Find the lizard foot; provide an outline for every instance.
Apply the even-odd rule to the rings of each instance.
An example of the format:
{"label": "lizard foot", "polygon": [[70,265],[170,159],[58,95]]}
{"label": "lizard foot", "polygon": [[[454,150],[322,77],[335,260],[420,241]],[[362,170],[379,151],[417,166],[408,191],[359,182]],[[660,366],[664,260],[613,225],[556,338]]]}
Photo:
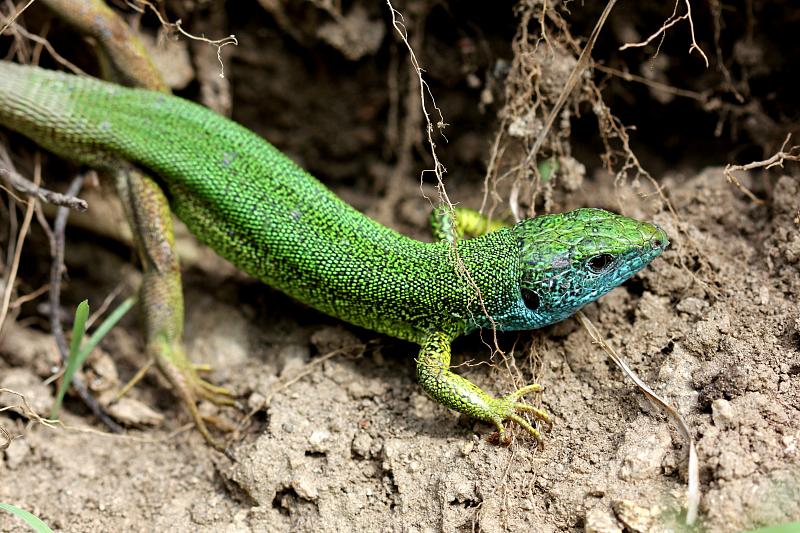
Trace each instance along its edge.
{"label": "lizard foot", "polygon": [[520,413],[529,413],[547,425],[549,430],[552,426],[552,421],[546,411],[518,401],[523,395],[534,392],[542,392],[543,386],[536,384],[531,384],[500,398],[488,398],[486,408],[488,412],[488,421],[495,425],[497,432],[490,437],[491,441],[505,446],[510,445],[511,439],[505,430],[503,423],[507,420],[515,422],[533,436],[542,448],[543,440],[540,432],[529,423]]}
{"label": "lizard foot", "polygon": [[[195,392],[196,396],[219,406],[231,406],[236,405],[236,401],[232,392],[227,388],[214,385],[198,376],[198,373],[202,372],[207,373],[213,370],[211,366],[206,364],[191,364],[188,371],[182,371],[185,377],[185,380]],[[153,367],[154,363],[151,359],[125,384],[115,396],[113,401],[117,401],[130,391],[146,374]],[[179,367],[175,366],[174,372],[180,372]]]}
{"label": "lizard foot", "polygon": [[191,416],[198,430],[210,445],[220,450],[224,450],[224,445],[213,437],[208,429],[206,422],[224,431],[231,426],[215,416],[201,414],[197,404],[198,400],[206,400],[216,405],[227,406],[236,406],[236,401],[231,391],[225,388],[210,383],[199,376],[198,371],[209,371],[210,367],[206,365],[195,365],[189,362],[182,348],[163,343],[157,352],[156,360],[159,368],[172,386]]}

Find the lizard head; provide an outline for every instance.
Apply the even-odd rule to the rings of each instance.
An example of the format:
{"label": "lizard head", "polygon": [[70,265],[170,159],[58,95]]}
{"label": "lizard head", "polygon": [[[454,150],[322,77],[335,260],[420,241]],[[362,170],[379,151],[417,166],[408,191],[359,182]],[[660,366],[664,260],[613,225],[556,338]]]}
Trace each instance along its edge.
{"label": "lizard head", "polygon": [[521,272],[518,301],[513,305],[514,309],[505,317],[499,317],[498,326],[502,329],[533,329],[562,320],[575,313],[583,306],[599,298],[635,274],[663,252],[669,243],[667,236],[659,227],[598,209],[579,209],[566,213],[541,216],[521,221],[511,228],[519,247]]}

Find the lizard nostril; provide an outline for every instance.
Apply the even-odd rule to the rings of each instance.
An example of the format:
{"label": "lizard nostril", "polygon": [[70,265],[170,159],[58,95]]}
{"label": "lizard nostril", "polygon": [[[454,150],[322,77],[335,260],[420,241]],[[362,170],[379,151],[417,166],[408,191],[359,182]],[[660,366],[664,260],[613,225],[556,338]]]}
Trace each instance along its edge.
{"label": "lizard nostril", "polygon": [[653,249],[654,248],[661,248],[663,245],[663,241],[659,239],[654,239],[652,242]]}

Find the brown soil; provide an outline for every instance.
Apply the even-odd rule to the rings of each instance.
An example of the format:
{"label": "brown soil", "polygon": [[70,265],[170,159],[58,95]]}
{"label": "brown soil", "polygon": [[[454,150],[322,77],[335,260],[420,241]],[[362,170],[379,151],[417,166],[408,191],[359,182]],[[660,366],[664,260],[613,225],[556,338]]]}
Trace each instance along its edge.
{"label": "brown soil", "polygon": [[[185,271],[187,349],[196,361],[214,365],[209,380],[227,386],[241,398],[242,410],[201,408],[235,424],[254,411],[223,455],[207,447],[159,376],[151,372],[116,415],[139,424],[120,436],[109,435],[74,397],[68,397],[61,418],[70,429],[48,429],[13,411],[0,412],[0,425],[17,437],[0,455],[0,500],[34,512],[57,531],[680,531],[686,487],[687,445],[668,420],[625,378],[573,319],[535,332],[500,335],[505,362],[476,335],[455,342],[454,365],[485,389],[503,394],[524,380],[544,384],[541,404],[556,420],[541,451],[521,432],[509,448],[488,443],[492,428],[460,417],[428,400],[414,380],[415,346],[342,324],[238,273],[182,232],[179,244]],[[562,160],[561,175],[523,191],[522,209],[543,211],[596,205],[659,223],[672,238],[671,249],[635,278],[584,310],[639,376],[681,411],[697,439],[702,493],[699,530],[730,532],[800,519],[800,180],[789,166],[770,173],[737,174],[766,204],[759,205],[725,181],[723,165],[769,157],[796,126],[797,104],[775,78],[798,51],[782,40],[778,19],[791,23],[787,13],[757,11],[752,29],[745,9],[724,11],[719,45],[728,78],[715,57],[713,11],[695,5],[698,41],[713,62],[707,72],[696,52],[686,57],[687,29],[670,32],[658,57],[652,46],[626,56],[616,47],[655,31],[669,12],[624,13],[638,8],[620,5],[603,32],[594,56],[617,69],[638,65],[640,75],[705,95],[698,101],[608,77],[602,85],[605,104],[639,130],[630,133],[633,150],[664,192],[660,198],[647,176],[619,177],[601,168],[602,134],[611,140],[618,172],[628,156],[597,108],[597,94],[582,81],[543,149]],[[318,1],[288,6],[265,0],[222,9],[171,3],[169,15],[212,36],[236,33],[241,46],[225,48],[226,80],[217,79],[216,54],[203,43],[166,54],[173,73],[188,72],[179,93],[225,110],[301,162],[350,203],[403,232],[425,239],[428,202],[420,192],[419,172],[430,165],[405,48],[394,40],[385,7],[356,1],[339,22]],[[395,5],[407,16],[410,38],[449,128],[436,141],[451,201],[479,208],[495,135],[505,150],[488,182],[505,202],[515,179],[498,179],[524,153],[544,115],[541,109],[524,118],[525,90],[551,103],[575,62],[569,35],[553,37],[554,53],[527,65],[521,61],[517,24],[534,1],[490,10],[414,2]],[[101,187],[84,192],[95,214],[70,218],[63,299],[66,324],[78,301],[88,297],[94,310],[119,284],[131,295],[140,278],[118,216],[119,204]],[[55,385],[47,383],[58,357],[47,324],[46,296],[23,305],[8,319],[0,345],[0,386],[21,392],[41,415],[50,411]],[[130,315],[107,337],[88,363],[86,376],[95,395],[108,395],[144,363],[136,318]],[[50,252],[42,228],[35,227],[25,245],[16,291],[23,295],[46,283]],[[93,65],[68,28],[55,22],[49,38],[73,60]],[[576,35],[588,35],[600,9],[571,4],[572,14],[560,10]],[[74,169],[51,156],[44,174],[54,189]],[[31,145],[12,135],[6,141],[24,175]],[[39,6],[21,20],[33,29],[50,20]],[[551,68],[530,84],[523,74],[532,64]],[[0,513],[0,531],[19,531],[19,523]],[[15,397],[0,396],[0,405],[20,403]],[[436,197],[428,175],[422,191]],[[145,34],[158,25],[145,17]]]}

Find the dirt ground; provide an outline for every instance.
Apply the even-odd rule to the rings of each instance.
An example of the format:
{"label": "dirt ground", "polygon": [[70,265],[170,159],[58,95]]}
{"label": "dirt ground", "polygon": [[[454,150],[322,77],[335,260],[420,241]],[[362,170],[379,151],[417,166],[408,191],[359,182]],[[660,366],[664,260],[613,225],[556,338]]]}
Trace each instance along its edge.
{"label": "dirt ground", "polygon": [[[0,454],[0,501],[32,511],[58,531],[486,531],[684,531],[687,444],[668,419],[645,399],[574,319],[537,331],[499,335],[505,360],[476,334],[454,343],[454,362],[474,383],[499,394],[530,380],[546,386],[539,402],[555,419],[541,450],[522,432],[508,448],[488,443],[493,427],[461,417],[431,402],[414,381],[416,347],[324,316],[238,272],[179,229],[179,249],[184,270],[187,349],[195,361],[213,365],[210,381],[228,386],[241,399],[241,409],[200,408],[237,426],[225,455],[207,447],[160,376],[153,372],[111,413],[133,424],[124,435],[112,435],[71,395],[61,413],[66,429],[47,429],[12,410],[0,412],[0,425],[17,438]],[[602,7],[555,6],[573,33],[559,33],[555,15],[539,24],[537,1],[492,7],[424,2],[396,3],[448,128],[436,143],[451,201],[478,208],[489,183],[488,206],[503,214],[515,189],[525,212],[561,211],[583,206],[601,207],[658,223],[671,236],[671,248],[635,277],[584,311],[642,379],[679,409],[697,440],[702,497],[697,531],[736,532],[800,519],[800,179],[796,162],[767,172],[738,172],[737,177],[764,202],[754,201],[726,180],[723,165],[769,158],[798,127],[798,103],[790,97],[795,81],[775,82],[798,51],[779,30],[796,19],[789,2],[766,9],[749,3],[724,6],[714,1],[694,6],[698,44],[710,58],[709,70],[697,52],[686,54],[690,36],[684,20],[663,40],[625,54],[617,48],[655,32],[671,11],[618,6],[598,39],[594,59],[609,68],[635,70],[649,85],[592,70],[572,95],[542,150],[561,162],[555,178],[518,185],[519,167],[578,55],[571,46],[589,35]],[[170,2],[166,14],[211,37],[236,34],[240,46],[222,49],[227,78],[220,79],[215,48],[196,42],[153,50],[173,76],[174,91],[222,111],[271,140],[359,209],[416,238],[429,239],[426,221],[436,178],[419,172],[431,166],[419,101],[405,46],[393,37],[388,8],[377,4],[309,2],[286,4],[264,0],[259,3]],[[62,311],[67,330],[77,302],[88,297],[94,311],[115,290],[131,296],[141,279],[117,202],[105,186],[90,186],[81,194],[91,205],[89,214],[69,218]],[[47,294],[13,309],[0,337],[0,386],[23,394],[36,412],[46,416],[53,402],[58,355],[48,324]],[[97,397],[108,397],[145,363],[137,318],[131,312],[91,356],[84,375]],[[47,284],[50,260],[47,236],[35,223],[22,253],[15,298]],[[92,72],[90,47],[36,5],[17,22],[35,31],[50,24],[49,40],[69,58]],[[33,145],[0,129],[21,173],[29,175]],[[61,190],[76,167],[49,156],[44,174],[49,186]],[[154,34],[159,23],[127,14],[145,35]],[[21,531],[20,523],[0,514],[0,531]],[[615,131],[606,109],[637,129]],[[3,395],[0,406],[19,404],[19,398]],[[689,96],[655,86],[655,82],[685,90]],[[520,38],[526,16],[531,37]],[[546,25],[551,42],[537,40]],[[636,161],[625,151],[628,134]],[[639,162],[655,179],[637,173]],[[6,206],[2,225],[12,227]]]}

